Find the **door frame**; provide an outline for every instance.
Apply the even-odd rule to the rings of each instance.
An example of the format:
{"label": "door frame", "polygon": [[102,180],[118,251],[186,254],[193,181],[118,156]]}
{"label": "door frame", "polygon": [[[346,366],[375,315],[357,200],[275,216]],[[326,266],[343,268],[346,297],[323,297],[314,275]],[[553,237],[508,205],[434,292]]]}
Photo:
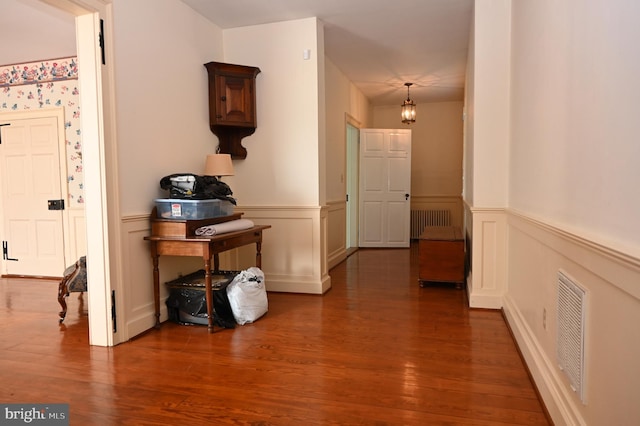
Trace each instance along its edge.
{"label": "door frame", "polygon": [[[82,66],[78,80],[82,108],[81,123],[83,138],[83,160],[87,253],[87,277],[91,290],[88,296],[89,326],[89,344],[99,346],[113,346],[129,339],[122,331],[116,334],[116,330],[123,330],[122,324],[127,323],[122,308],[115,324],[112,318],[112,302],[124,307],[121,263],[114,260],[121,258],[120,224],[119,215],[116,132],[115,117],[115,95],[113,57],[113,9],[111,0],[38,0],[76,16],[76,37],[78,61]],[[102,63],[102,55],[100,35],[102,18],[104,23],[102,40],[105,46],[106,65]]]}
{"label": "door frame", "polygon": [[[359,229],[359,159],[360,133],[361,123],[346,112],[345,133],[345,140],[346,186],[345,191],[347,196],[351,195],[346,206],[346,228],[345,232],[346,236],[345,247],[348,256],[357,250],[359,246],[359,239],[358,235]],[[357,136],[355,140],[349,139],[349,126],[357,130]]]}
{"label": "door frame", "polygon": [[[66,138],[65,131],[64,108],[60,107],[51,107],[42,109],[4,112],[0,112],[0,122],[10,122],[18,120],[26,120],[44,118],[55,118],[57,123],[58,157],[58,162],[60,173],[60,184],[61,198],[69,205],[67,178],[68,174],[67,165]],[[63,247],[64,259],[65,264],[60,271],[61,275],[65,266],[73,256],[71,249],[70,238],[71,234],[69,212],[66,207],[62,212],[62,230],[63,240],[61,243]],[[4,199],[0,196],[0,231],[5,232],[4,225],[4,212],[3,205]],[[6,262],[2,262],[2,267],[1,274],[6,274]]]}

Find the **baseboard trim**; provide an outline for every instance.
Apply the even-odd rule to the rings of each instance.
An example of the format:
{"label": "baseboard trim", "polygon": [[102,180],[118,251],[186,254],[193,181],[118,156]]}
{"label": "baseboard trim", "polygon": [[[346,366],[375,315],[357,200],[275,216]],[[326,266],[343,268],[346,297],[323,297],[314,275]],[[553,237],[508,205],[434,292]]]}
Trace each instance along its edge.
{"label": "baseboard trim", "polygon": [[306,294],[316,294],[320,295],[323,294],[329,290],[331,286],[331,278],[327,275],[324,279],[319,282],[312,281],[275,279],[267,276],[266,283],[266,288],[268,292],[280,292]]}
{"label": "baseboard trim", "polygon": [[549,411],[541,394],[537,384],[527,362],[527,361],[519,345],[513,330],[511,326],[504,308],[504,306],[501,311],[503,318],[516,347],[517,351],[522,362],[528,375],[538,399],[542,406],[545,416],[550,424],[554,424],[553,420]]}
{"label": "baseboard trim", "polygon": [[329,255],[327,262],[328,264],[328,269],[330,270],[339,264],[343,261],[348,257],[348,252],[344,248],[342,249]]}
{"label": "baseboard trim", "polygon": [[551,361],[547,358],[525,320],[509,296],[505,296],[503,300],[503,314],[532,380],[548,414],[555,424],[572,425],[587,425],[581,416],[579,408],[575,406],[560,379],[555,372]]}

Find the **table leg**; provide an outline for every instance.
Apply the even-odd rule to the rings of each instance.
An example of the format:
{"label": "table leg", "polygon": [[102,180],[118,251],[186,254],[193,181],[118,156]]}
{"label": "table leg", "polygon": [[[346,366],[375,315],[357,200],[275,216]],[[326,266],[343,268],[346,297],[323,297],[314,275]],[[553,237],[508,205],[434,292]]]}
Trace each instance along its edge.
{"label": "table leg", "polygon": [[261,268],[261,247],[262,243],[263,242],[260,241],[256,242],[256,265],[260,270]]}
{"label": "table leg", "polygon": [[214,333],[214,315],[212,295],[211,270],[211,257],[203,259],[205,260],[205,296],[207,308],[208,320],[208,329],[209,333]]}
{"label": "table leg", "polygon": [[154,327],[159,329],[160,325],[160,301],[159,278],[159,257],[157,253],[157,247],[155,241],[151,245],[151,252],[153,264],[154,305],[156,321]]}

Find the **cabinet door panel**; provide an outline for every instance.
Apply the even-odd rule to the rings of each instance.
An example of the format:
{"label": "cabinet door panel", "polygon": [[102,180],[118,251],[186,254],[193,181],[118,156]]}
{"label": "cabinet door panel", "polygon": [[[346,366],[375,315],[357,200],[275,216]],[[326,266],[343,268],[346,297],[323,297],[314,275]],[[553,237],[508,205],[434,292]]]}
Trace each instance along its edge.
{"label": "cabinet door panel", "polygon": [[218,77],[221,88],[219,93],[224,94],[218,99],[219,105],[218,109],[222,116],[219,120],[219,124],[246,124],[248,125],[252,123],[253,112],[251,100],[251,80],[245,78],[241,78],[225,76]]}

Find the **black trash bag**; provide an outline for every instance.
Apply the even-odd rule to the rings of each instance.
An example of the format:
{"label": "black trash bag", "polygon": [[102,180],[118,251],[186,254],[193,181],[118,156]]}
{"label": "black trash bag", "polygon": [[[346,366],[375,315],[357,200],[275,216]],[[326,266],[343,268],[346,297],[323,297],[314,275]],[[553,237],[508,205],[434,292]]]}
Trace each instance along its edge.
{"label": "black trash bag", "polygon": [[[168,308],[169,320],[183,325],[194,324],[205,324],[208,322],[206,300],[204,289],[182,288],[171,288],[169,297],[166,302]],[[214,325],[223,328],[235,328],[236,324],[226,291],[229,281],[213,290]],[[198,321],[184,321],[180,314],[181,312],[189,315]]]}
{"label": "black trash bag", "polygon": [[[170,191],[170,198],[181,199],[219,199],[228,201],[235,205],[237,204],[235,199],[232,197],[233,193],[227,184],[219,180],[214,176],[203,176],[187,173],[177,173],[163,177],[160,181],[160,188]],[[174,185],[171,178],[180,177],[185,177],[190,176],[195,177],[195,184],[193,189],[185,189]]]}
{"label": "black trash bag", "polygon": [[[233,312],[227,293],[227,286],[231,283],[229,281],[217,290],[213,292],[213,302],[215,314],[214,319],[215,324],[223,328],[235,328],[236,322]],[[206,311],[206,302],[205,304],[205,313]]]}

